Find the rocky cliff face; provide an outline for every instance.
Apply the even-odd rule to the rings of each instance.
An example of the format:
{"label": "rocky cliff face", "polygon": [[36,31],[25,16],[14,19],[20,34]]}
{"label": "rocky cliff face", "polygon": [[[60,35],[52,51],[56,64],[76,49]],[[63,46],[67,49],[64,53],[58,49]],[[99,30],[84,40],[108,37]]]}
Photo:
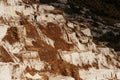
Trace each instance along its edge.
{"label": "rocky cliff face", "polygon": [[91,32],[89,28],[84,24],[80,26],[70,21],[64,16],[64,12],[52,6],[45,5],[40,3],[36,0],[1,0],[0,3],[1,10],[0,11],[0,66],[0,80],[106,80],[111,79],[115,80],[120,79],[120,72],[119,68],[120,68],[119,58],[114,50],[107,47],[103,45],[97,45],[93,42]]}

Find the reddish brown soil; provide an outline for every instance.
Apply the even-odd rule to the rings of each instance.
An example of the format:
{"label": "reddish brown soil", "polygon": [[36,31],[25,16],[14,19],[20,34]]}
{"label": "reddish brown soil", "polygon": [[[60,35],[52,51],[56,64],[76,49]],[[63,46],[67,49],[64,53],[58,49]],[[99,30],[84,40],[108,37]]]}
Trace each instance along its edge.
{"label": "reddish brown soil", "polygon": [[[67,43],[62,39],[60,38],[62,35],[60,28],[56,25],[52,23],[48,23],[48,26],[46,27],[39,26],[40,30],[41,28],[42,33],[46,35],[48,37],[55,41],[55,48],[54,48],[51,46],[47,44],[39,38],[37,32],[34,27],[33,25],[32,27],[32,25],[28,23],[28,24],[25,25],[26,29],[27,29],[27,33],[28,37],[35,38],[37,38],[35,39],[37,40],[32,42],[33,46],[26,46],[25,48],[28,50],[34,50],[39,52],[39,55],[41,60],[46,62],[50,64],[52,68],[50,71],[48,68],[44,68],[47,69],[42,71],[46,71],[46,70],[56,74],[60,74],[66,76],[71,76],[75,78],[76,80],[80,80],[78,73],[79,69],[78,71],[79,68],[71,64],[66,62],[61,59],[59,59],[57,58],[58,54],[58,50],[57,52],[58,49],[66,50],[70,50],[70,47],[72,47],[72,45]],[[35,72],[31,72],[35,70],[32,70],[26,69],[32,73],[33,73]],[[29,29],[29,33],[28,31]]]}
{"label": "reddish brown soil", "polygon": [[24,25],[26,29],[27,37],[35,39],[37,39],[38,35],[39,36],[34,26],[26,20],[24,20]]}
{"label": "reddish brown soil", "polygon": [[50,38],[54,40],[55,42],[55,48],[57,49],[68,50],[66,51],[71,50],[69,49],[73,47],[73,45],[71,44],[69,44],[66,42],[61,38],[60,38],[62,35],[61,30],[58,26],[53,23],[48,23],[48,26],[44,28],[45,27],[40,26],[39,28],[41,29],[42,33],[43,33],[49,37]]}
{"label": "reddish brown soil", "polygon": [[0,63],[1,61],[4,62],[13,62],[12,58],[10,56],[5,49],[1,46],[0,47],[0,61],[1,59]]}
{"label": "reddish brown soil", "polygon": [[6,35],[3,39],[3,41],[7,41],[11,44],[16,43],[14,42],[19,42],[18,31],[16,27],[13,27],[9,28]]}

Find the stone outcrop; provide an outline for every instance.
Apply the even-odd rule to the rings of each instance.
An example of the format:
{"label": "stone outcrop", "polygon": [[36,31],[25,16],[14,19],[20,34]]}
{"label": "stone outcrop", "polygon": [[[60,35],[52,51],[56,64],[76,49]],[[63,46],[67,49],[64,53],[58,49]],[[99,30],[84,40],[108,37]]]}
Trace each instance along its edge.
{"label": "stone outcrop", "polygon": [[0,3],[1,10],[0,13],[0,68],[0,80],[99,80],[116,79],[114,80],[120,79],[120,63],[119,58],[114,50],[107,47],[103,45],[96,45],[92,40],[92,36],[89,28],[85,25],[80,26],[70,21],[64,16],[64,12],[52,6],[45,5],[40,3],[36,0],[1,0]]}

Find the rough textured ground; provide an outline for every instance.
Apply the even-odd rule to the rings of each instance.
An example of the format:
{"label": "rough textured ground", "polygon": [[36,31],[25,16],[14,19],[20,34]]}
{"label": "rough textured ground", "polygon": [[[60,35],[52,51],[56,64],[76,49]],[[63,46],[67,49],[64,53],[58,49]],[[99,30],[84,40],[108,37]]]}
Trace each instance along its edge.
{"label": "rough textured ground", "polygon": [[108,80],[110,79],[115,80],[119,80],[120,78],[120,63],[119,58],[114,50],[103,45],[98,45],[93,42],[93,38],[91,34],[91,32],[87,25],[83,23],[83,25],[81,22],[81,26],[75,23],[70,21],[66,16],[65,18],[64,12],[55,7],[39,3],[38,1],[32,0],[2,0],[0,3],[1,10],[0,11],[0,80]]}

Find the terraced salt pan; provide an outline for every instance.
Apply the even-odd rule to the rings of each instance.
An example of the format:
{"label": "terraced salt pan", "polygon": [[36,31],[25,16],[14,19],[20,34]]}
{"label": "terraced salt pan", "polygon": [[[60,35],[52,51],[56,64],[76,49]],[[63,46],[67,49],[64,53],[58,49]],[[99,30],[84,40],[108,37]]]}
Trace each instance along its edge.
{"label": "terraced salt pan", "polygon": [[83,52],[80,53],[76,52],[70,52],[64,51],[60,53],[62,54],[61,55],[62,59],[70,63],[75,65],[79,65],[82,66],[82,64],[88,64],[93,65],[91,64],[95,62],[95,58],[96,58],[94,53],[91,52],[93,51]]}
{"label": "terraced salt pan", "polygon": [[[63,66],[64,71],[65,70],[65,74],[67,74],[67,76],[62,76],[63,72],[59,75],[48,75],[49,79],[52,80],[76,80],[73,78],[69,76],[74,76],[78,75],[73,73],[79,71],[79,76],[84,80],[99,80],[103,79],[103,80],[108,78],[114,80],[115,76],[119,80],[120,78],[120,71],[118,70],[119,62],[117,59],[116,55],[107,48],[101,48],[94,43],[91,38],[91,33],[89,28],[81,29],[81,26],[75,27],[75,24],[70,22],[65,19],[62,13],[54,13],[55,9],[54,7],[46,5],[40,5],[37,10],[37,6],[38,5],[34,4],[32,6],[28,4],[30,6],[26,8],[24,3],[23,2],[21,7],[21,5],[17,5],[19,0],[7,0],[9,5],[4,5],[3,2],[0,2],[1,11],[0,12],[0,16],[2,16],[7,19],[10,24],[9,19],[12,18],[13,23],[15,22],[17,23],[16,19],[17,19],[18,19],[18,24],[17,26],[13,24],[13,26],[17,27],[18,29],[18,34],[20,38],[20,42],[13,42],[13,44],[8,44],[10,43],[6,41],[2,41],[1,44],[13,60],[15,62],[7,63],[0,63],[0,77],[1,75],[0,80],[11,80],[12,76],[16,79],[21,80],[21,74],[23,76],[22,77],[26,77],[31,79],[35,79],[44,80],[40,74],[39,76],[39,72],[36,72],[35,75],[31,75],[30,73],[26,74],[25,68],[28,67],[31,69],[34,69],[39,71],[43,69],[47,63],[43,61],[41,61],[38,51],[30,51],[32,50],[27,51],[25,47],[26,43],[35,48],[37,48],[31,43],[36,40],[32,38],[28,38],[27,35],[26,37],[27,31],[24,27],[24,25],[20,27],[20,18],[17,18],[19,14],[20,15],[22,16],[21,18],[27,17],[27,20],[32,24],[28,27],[36,27],[31,29],[36,29],[37,33],[40,34],[36,37],[38,37],[47,44],[54,48],[49,50],[55,50],[55,51],[57,55],[57,51],[54,45],[54,40],[53,40],[43,33],[42,32],[39,28],[37,24],[38,23],[42,25],[43,27],[47,27],[46,25],[50,22],[51,22],[58,25],[56,26],[61,29],[62,37],[60,38],[73,45],[73,46],[74,47],[67,51],[59,49],[58,54],[60,53],[60,58],[61,56],[63,62],[67,63],[68,65],[67,67]],[[4,26],[0,26],[0,41],[5,36],[8,28],[3,25]],[[43,51],[43,52],[40,53],[43,54],[46,60],[46,56],[52,56],[52,52],[51,55]],[[36,22],[34,19],[34,15],[37,15]],[[19,58],[18,58],[14,55],[19,54]],[[81,66],[76,70],[74,69],[79,66]],[[16,66],[13,66],[12,63],[15,63]],[[99,66],[97,70],[95,66]],[[86,71],[85,67],[89,67]],[[50,68],[51,70],[51,64],[49,64]],[[18,11],[18,14],[16,14],[16,11]],[[62,43],[58,45],[64,45]],[[96,64],[94,66],[93,62],[94,63]],[[57,60],[55,59],[53,58],[53,60]],[[74,29],[75,31],[71,30]],[[52,59],[52,58],[53,57],[49,58]],[[37,12],[39,13],[34,13]],[[21,58],[22,55],[22,60]]]}
{"label": "terraced salt pan", "polygon": [[80,75],[80,77],[84,80],[110,80],[108,79],[115,80],[119,80],[120,79],[119,70],[106,69],[102,69],[96,70],[97,69],[92,69],[88,71],[81,70],[79,71]]}

